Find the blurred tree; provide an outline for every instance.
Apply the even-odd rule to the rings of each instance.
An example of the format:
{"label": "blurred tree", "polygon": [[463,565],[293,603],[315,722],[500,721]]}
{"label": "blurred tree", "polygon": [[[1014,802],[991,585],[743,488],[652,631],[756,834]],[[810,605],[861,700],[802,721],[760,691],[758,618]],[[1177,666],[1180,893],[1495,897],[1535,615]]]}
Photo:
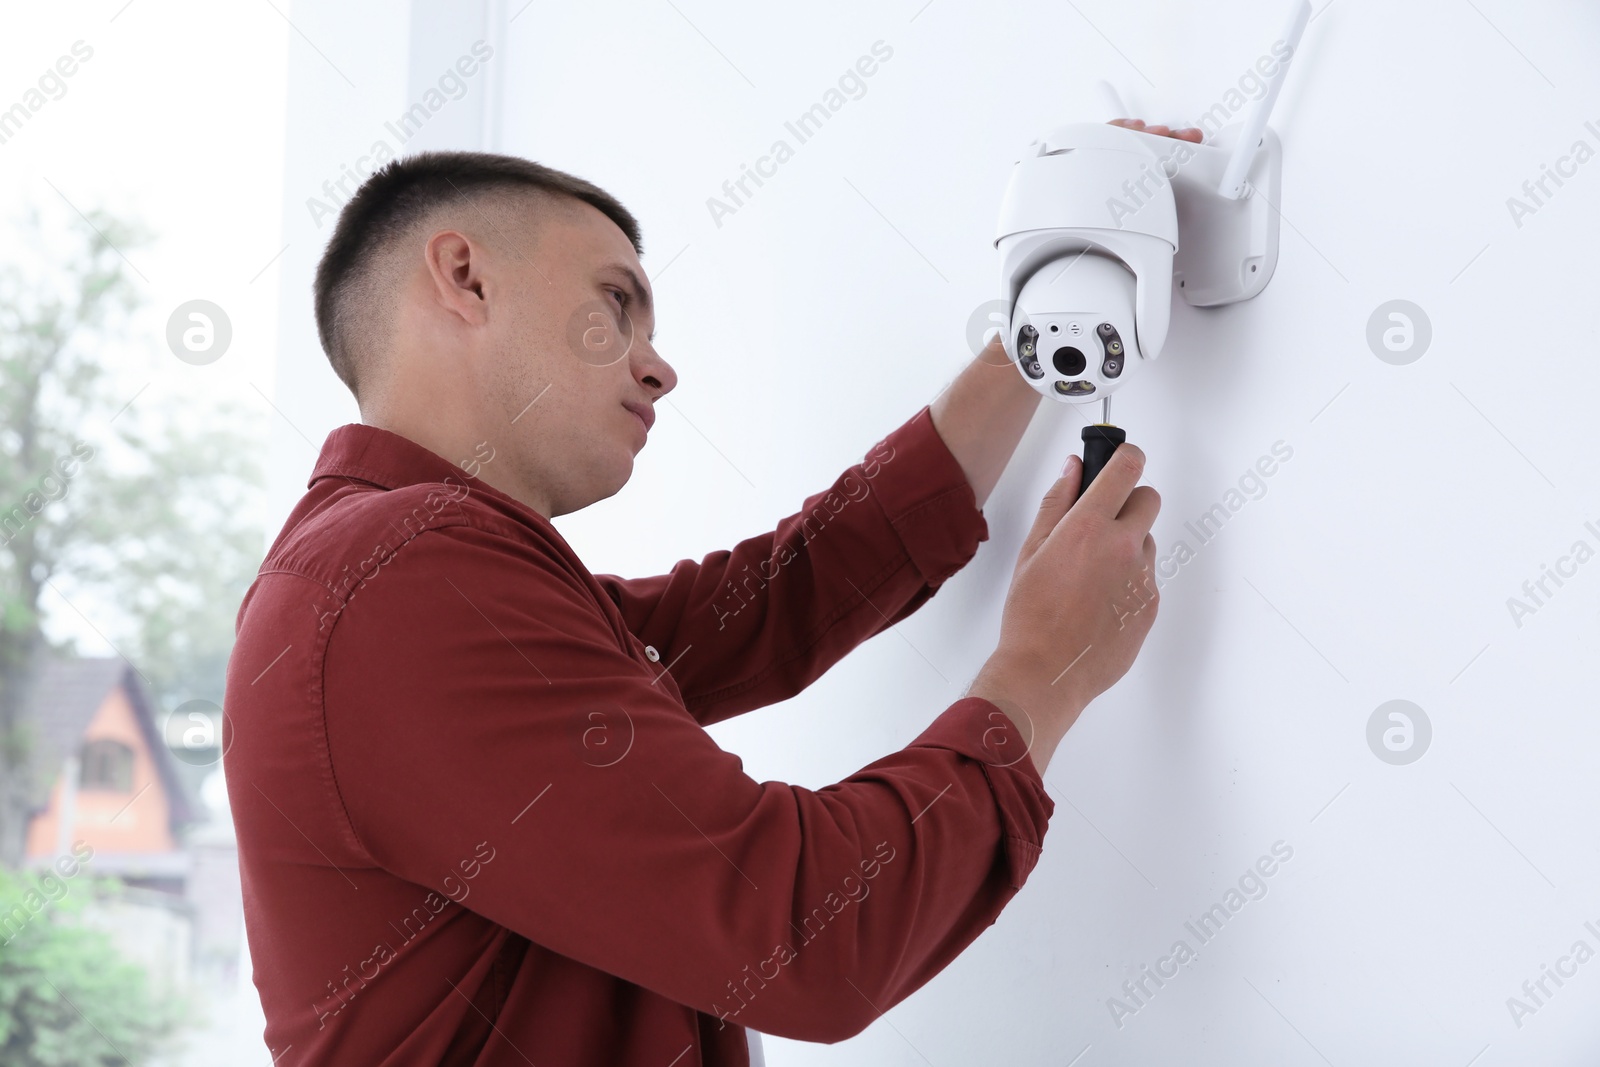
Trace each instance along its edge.
{"label": "blurred tree", "polygon": [[37,732],[26,719],[26,695],[41,654],[71,652],[46,638],[41,604],[47,588],[110,641],[139,671],[161,708],[199,697],[221,703],[225,663],[233,642],[234,614],[261,558],[260,526],[253,514],[263,479],[252,449],[261,438],[250,409],[209,399],[188,409],[158,406],[160,390],[113,395],[119,383],[107,367],[127,367],[148,341],[131,343],[125,327],[141,303],[124,254],[149,240],[144,231],[95,210],[70,232],[79,244],[63,256],[59,237],[47,240],[37,211],[23,229],[34,258],[0,262],[0,866],[16,867],[22,855],[30,803],[40,785],[31,761]]}
{"label": "blurred tree", "polygon": [[[152,995],[145,973],[118,952],[105,932],[82,925],[79,918],[89,896],[78,884],[86,875],[66,883],[52,874],[46,875],[54,893],[30,877],[0,872],[0,916],[9,921],[0,928],[0,1063],[10,1067],[132,1067],[147,1063],[176,1032],[189,1007],[182,1002]],[[103,882],[94,892],[116,893],[116,885]]]}

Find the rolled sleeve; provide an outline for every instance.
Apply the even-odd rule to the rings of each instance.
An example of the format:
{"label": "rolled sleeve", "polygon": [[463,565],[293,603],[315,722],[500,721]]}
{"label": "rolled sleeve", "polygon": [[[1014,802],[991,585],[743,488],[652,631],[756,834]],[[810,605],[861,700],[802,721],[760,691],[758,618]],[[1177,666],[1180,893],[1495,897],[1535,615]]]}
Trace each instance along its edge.
{"label": "rolled sleeve", "polygon": [[873,496],[927,585],[935,590],[973,557],[980,542],[988,539],[988,529],[967,476],[933,424],[930,405],[925,405],[919,412],[884,440],[892,451],[873,481]]}
{"label": "rolled sleeve", "polygon": [[910,744],[948,748],[979,762],[999,811],[1009,882],[1012,888],[1020,890],[1041,854],[1044,834],[1055,805],[1048,795],[1037,767],[1027,749],[1030,741],[996,704],[981,697],[965,697],[955,702]]}

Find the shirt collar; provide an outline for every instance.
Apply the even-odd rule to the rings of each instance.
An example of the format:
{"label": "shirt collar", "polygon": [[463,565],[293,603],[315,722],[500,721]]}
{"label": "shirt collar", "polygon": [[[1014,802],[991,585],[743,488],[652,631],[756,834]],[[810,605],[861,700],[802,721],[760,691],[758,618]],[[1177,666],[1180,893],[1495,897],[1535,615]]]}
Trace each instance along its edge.
{"label": "shirt collar", "polygon": [[467,485],[474,491],[493,491],[490,487],[442,457],[407,438],[382,428],[357,423],[340,426],[328,435],[307,484],[308,489],[321,479],[331,477],[361,480],[388,490],[421,483],[448,482]]}

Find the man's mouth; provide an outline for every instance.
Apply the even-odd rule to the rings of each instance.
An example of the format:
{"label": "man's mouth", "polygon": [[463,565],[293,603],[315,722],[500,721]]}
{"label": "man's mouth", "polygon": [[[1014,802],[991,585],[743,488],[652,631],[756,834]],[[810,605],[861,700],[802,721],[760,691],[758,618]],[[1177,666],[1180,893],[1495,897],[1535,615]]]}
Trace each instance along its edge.
{"label": "man's mouth", "polygon": [[634,415],[644,429],[647,435],[654,420],[654,414],[653,410],[641,408],[631,404],[624,403],[624,408]]}

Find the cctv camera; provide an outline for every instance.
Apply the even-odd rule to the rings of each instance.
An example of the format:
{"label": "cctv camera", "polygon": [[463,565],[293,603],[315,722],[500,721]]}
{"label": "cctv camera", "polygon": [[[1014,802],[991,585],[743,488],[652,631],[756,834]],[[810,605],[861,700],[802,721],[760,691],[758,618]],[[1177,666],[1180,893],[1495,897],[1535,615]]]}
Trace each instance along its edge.
{"label": "cctv camera", "polygon": [[1086,123],[1065,126],[1031,145],[1015,167],[1003,201],[997,245],[1002,257],[1002,291],[1011,311],[1006,351],[1035,390],[1067,403],[1088,403],[1106,398],[1159,353],[1167,335],[1178,228],[1174,194],[1152,136],[1110,125]]}
{"label": "cctv camera", "polygon": [[[1278,259],[1281,147],[1266,122],[1311,15],[1310,0],[1292,0],[1288,24],[1271,51],[1288,53],[1243,122],[1220,129],[1207,145],[1153,134],[1118,124],[1079,123],[1062,126],[1030,144],[1015,163],[1007,185],[994,244],[1001,255],[1001,305],[1008,317],[1002,340],[1008,356],[1032,388],[1063,403],[1104,402],[1102,421],[1083,428],[1084,458],[1080,495],[1126,437],[1109,419],[1109,396],[1162,350],[1168,332],[1174,286],[1194,307],[1221,306],[1258,296],[1272,276]],[[1129,114],[1114,89],[1103,83],[1117,113]]]}
{"label": "cctv camera", "polygon": [[1222,128],[1209,144],[1198,144],[1102,123],[1068,124],[1031,143],[1014,166],[1003,201],[995,244],[1001,255],[1001,297],[1008,314],[1005,350],[1031,387],[1066,403],[1089,403],[1107,398],[1161,352],[1168,333],[1174,290],[1193,307],[1219,306],[1250,299],[1261,292],[1274,273],[1278,255],[1281,148],[1259,109],[1248,122]]}

